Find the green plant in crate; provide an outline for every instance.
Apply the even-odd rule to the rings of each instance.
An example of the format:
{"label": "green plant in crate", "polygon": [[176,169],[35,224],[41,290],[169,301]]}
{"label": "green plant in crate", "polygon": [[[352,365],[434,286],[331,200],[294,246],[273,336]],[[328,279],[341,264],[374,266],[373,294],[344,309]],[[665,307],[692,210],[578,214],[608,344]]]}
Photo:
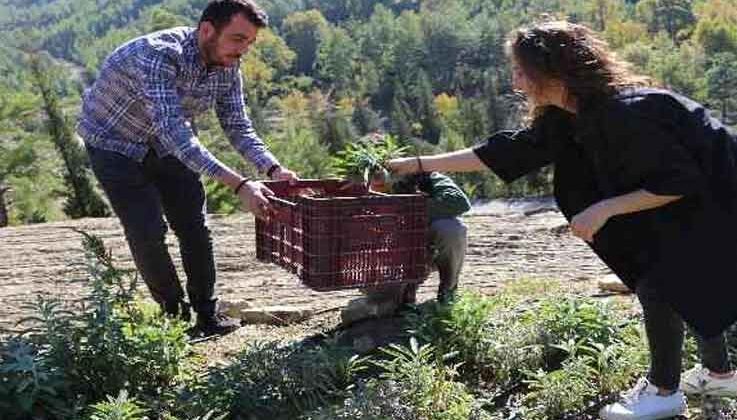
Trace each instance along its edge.
{"label": "green plant in crate", "polygon": [[389,179],[389,174],[384,164],[391,159],[403,156],[407,147],[400,144],[398,140],[389,135],[383,136],[368,136],[354,143],[349,143],[331,159],[331,164],[333,175],[359,183],[367,186],[372,176],[377,173],[382,175],[385,179]]}

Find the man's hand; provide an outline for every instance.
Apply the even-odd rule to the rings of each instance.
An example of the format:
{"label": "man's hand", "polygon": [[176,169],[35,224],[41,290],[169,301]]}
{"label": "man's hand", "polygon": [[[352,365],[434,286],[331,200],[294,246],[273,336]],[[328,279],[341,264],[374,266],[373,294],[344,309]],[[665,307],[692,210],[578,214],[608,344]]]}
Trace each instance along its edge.
{"label": "man's hand", "polygon": [[614,214],[607,201],[605,200],[592,205],[572,218],[570,225],[573,235],[582,239],[589,243],[593,242],[594,235],[603,227],[610,217]]}
{"label": "man's hand", "polygon": [[280,167],[282,166],[277,166],[271,174],[271,180],[287,181],[291,184],[295,184],[299,179],[296,173],[286,168]]}
{"label": "man's hand", "polygon": [[262,183],[257,181],[248,181],[238,190],[238,195],[243,207],[252,213],[257,217],[263,219],[269,218],[273,213],[273,209],[267,197],[275,195],[274,193]]}

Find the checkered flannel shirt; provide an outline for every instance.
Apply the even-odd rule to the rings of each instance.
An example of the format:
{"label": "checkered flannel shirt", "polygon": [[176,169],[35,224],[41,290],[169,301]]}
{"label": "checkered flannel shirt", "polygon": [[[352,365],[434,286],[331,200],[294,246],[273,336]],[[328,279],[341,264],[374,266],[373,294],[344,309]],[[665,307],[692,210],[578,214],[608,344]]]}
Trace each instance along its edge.
{"label": "checkered flannel shirt", "polygon": [[256,133],[245,111],[245,101],[242,90],[242,77],[239,67],[219,68],[207,68],[201,61],[195,28],[178,27],[153,33],[134,39],[119,47],[106,59],[94,84],[84,93],[82,110],[76,130],[88,146],[117,152],[141,162],[151,148],[161,157],[172,154],[195,172],[216,177],[224,170],[224,165],[198,141],[195,117],[214,107],[219,121],[230,142],[240,154],[255,164],[263,172],[279,163]]}

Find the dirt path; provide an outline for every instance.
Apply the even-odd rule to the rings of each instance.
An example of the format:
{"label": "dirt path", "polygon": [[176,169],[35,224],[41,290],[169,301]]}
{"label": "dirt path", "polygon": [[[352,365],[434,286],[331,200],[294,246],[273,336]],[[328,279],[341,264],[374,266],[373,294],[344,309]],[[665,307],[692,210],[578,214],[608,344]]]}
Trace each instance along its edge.
{"label": "dirt path", "polygon": [[[491,293],[504,282],[523,277],[559,279],[593,283],[591,280],[606,272],[605,268],[581,241],[571,236],[561,215],[553,210],[529,216],[521,214],[471,215],[463,219],[469,228],[469,249],[460,287]],[[119,224],[116,219],[84,219],[80,220],[0,229],[0,298],[4,303],[0,308],[0,328],[12,328],[17,320],[29,313],[22,307],[40,293],[51,293],[66,299],[76,299],[82,296],[87,281],[80,234],[73,229],[85,230],[102,238],[122,267],[133,267]],[[254,306],[284,304],[305,306],[319,310],[339,307],[356,295],[356,291],[314,292],[300,285],[294,276],[275,266],[260,263],[255,259],[253,217],[242,215],[211,218],[219,280],[218,291],[223,300],[243,300]],[[420,299],[434,296],[437,283],[436,273],[420,289]],[[168,242],[178,267],[179,261],[175,238],[171,236]]]}

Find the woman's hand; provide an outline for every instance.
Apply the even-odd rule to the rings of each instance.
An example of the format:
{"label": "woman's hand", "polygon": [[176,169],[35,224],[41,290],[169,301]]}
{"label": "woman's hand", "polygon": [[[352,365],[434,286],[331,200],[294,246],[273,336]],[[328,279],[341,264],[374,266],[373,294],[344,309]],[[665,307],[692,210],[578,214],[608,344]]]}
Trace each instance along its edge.
{"label": "woman's hand", "polygon": [[606,200],[594,204],[572,218],[570,225],[573,235],[580,238],[589,243],[593,242],[594,236],[605,224],[614,213]]}
{"label": "woman's hand", "polygon": [[610,218],[616,215],[624,215],[660,207],[680,199],[683,196],[675,196],[655,195],[643,189],[600,201],[573,217],[570,224],[573,235],[592,243],[594,236],[608,220]]}
{"label": "woman's hand", "polygon": [[402,175],[411,174],[415,173],[420,172],[419,161],[420,157],[409,157],[405,158],[397,158],[389,160],[386,165],[391,172],[397,175]]}

